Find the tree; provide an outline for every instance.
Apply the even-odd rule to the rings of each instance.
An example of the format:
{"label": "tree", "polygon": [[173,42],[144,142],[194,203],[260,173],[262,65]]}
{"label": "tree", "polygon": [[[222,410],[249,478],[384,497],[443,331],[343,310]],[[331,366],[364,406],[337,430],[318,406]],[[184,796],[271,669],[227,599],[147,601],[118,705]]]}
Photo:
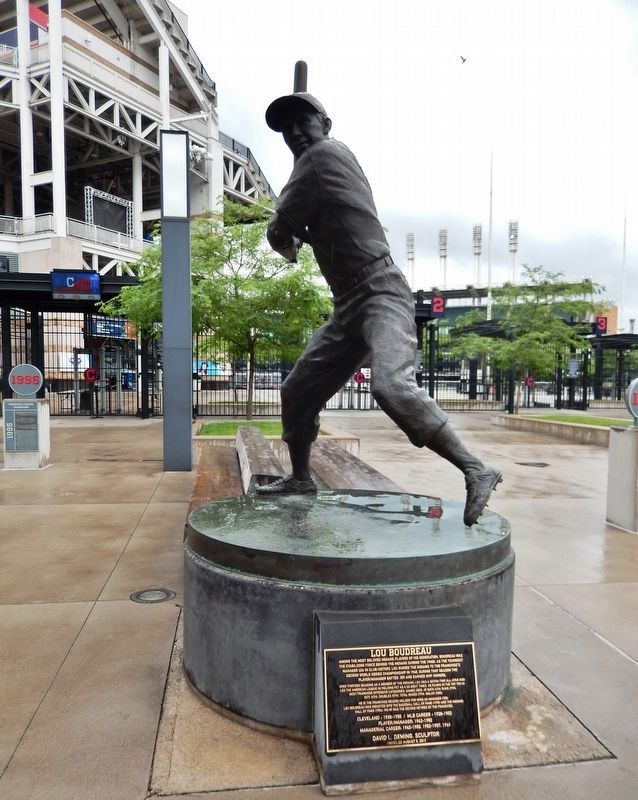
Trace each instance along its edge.
{"label": "tree", "polygon": [[457,319],[453,333],[455,340],[451,351],[456,355],[486,357],[493,368],[513,371],[517,388],[515,410],[518,411],[521,385],[528,376],[543,377],[554,373],[557,354],[564,356],[569,353],[589,346],[583,334],[592,332],[587,320],[602,306],[593,299],[604,289],[587,278],[577,282],[567,281],[562,273],[549,271],[541,266],[532,268],[524,265],[521,283],[516,285],[508,284],[493,290],[492,322],[486,322],[486,309],[474,310]]}
{"label": "tree", "polygon": [[[237,356],[246,356],[248,367],[246,415],[249,420],[252,416],[255,369],[261,355],[275,348],[280,360],[294,360],[301,352],[311,331],[321,323],[330,310],[329,296],[324,284],[318,280],[319,272],[310,247],[302,247],[297,264],[290,264],[271,250],[264,238],[270,211],[260,205],[246,206],[224,200],[224,224],[213,214],[194,219],[191,228],[191,253],[193,316],[193,333],[218,337],[229,343]],[[138,264],[140,285],[124,288],[116,298],[101,306],[106,314],[123,316],[134,322],[141,333],[148,336],[158,336],[162,313],[161,278],[161,249],[158,243],[146,249]]]}

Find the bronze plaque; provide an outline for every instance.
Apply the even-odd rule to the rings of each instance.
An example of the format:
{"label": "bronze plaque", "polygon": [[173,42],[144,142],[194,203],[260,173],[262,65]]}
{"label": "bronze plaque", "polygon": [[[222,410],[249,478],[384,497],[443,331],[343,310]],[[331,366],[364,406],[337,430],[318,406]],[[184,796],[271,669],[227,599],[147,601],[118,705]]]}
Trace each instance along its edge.
{"label": "bronze plaque", "polygon": [[480,723],[474,655],[474,642],[465,642],[369,646],[324,649],[324,692],[327,753],[366,749],[425,746],[480,741]]}

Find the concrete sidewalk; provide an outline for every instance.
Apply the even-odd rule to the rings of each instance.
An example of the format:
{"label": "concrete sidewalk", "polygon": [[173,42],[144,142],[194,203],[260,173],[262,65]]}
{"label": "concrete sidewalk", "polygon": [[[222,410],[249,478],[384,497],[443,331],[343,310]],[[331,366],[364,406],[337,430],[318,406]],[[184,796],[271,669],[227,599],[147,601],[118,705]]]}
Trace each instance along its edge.
{"label": "concrete sidewalk", "polygon": [[[162,420],[61,420],[53,420],[51,466],[37,472],[0,471],[0,630],[0,797],[6,800],[140,800],[149,796],[156,738],[182,596],[182,532],[194,475],[162,472]],[[522,662],[614,754],[614,758],[563,765],[487,771],[477,784],[451,789],[424,789],[373,796],[426,800],[443,796],[457,800],[549,798],[631,800],[638,794],[638,537],[605,525],[607,453],[603,448],[570,444],[489,426],[489,414],[452,414],[452,422],[471,449],[503,471],[505,478],[490,507],[510,520],[517,564],[513,651]],[[463,476],[429,451],[416,451],[380,412],[326,412],[325,422],[361,437],[361,457],[409,491],[463,500]],[[255,747],[250,762],[234,765],[248,776],[259,767],[260,781],[245,781],[254,788],[178,795],[184,800],[205,797],[227,800],[322,797],[313,778],[292,778],[287,785],[273,786],[271,756]],[[152,606],[130,601],[134,591],[162,586],[176,592],[176,599]],[[197,720],[214,727],[220,718],[202,703]],[[239,750],[220,737],[223,759],[230,762]],[[538,720],[538,736],[542,744],[542,720]]]}

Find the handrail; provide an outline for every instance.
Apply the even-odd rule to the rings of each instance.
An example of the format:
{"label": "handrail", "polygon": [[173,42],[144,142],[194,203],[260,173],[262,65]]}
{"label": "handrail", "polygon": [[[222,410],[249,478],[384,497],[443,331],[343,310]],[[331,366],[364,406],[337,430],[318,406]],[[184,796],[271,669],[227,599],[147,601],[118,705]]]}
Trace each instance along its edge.
{"label": "handrail", "polygon": [[155,5],[161,5],[164,12],[170,19],[171,23],[178,31],[186,44],[187,51],[195,63],[197,69],[207,84],[211,87],[213,91],[216,91],[216,84],[210,77],[199,58],[192,47],[188,38],[177,18],[168,4],[163,0],[154,0]]}
{"label": "handrail", "polygon": [[67,218],[67,233],[71,236],[98,243],[113,246],[119,249],[123,249],[136,252],[141,252],[142,248],[142,244],[141,240],[129,236],[122,232],[87,223],[83,221]]}
{"label": "handrail", "polygon": [[54,218],[52,213],[44,213],[33,217],[25,218],[14,216],[0,216],[0,233],[19,236],[50,232],[54,230]]}

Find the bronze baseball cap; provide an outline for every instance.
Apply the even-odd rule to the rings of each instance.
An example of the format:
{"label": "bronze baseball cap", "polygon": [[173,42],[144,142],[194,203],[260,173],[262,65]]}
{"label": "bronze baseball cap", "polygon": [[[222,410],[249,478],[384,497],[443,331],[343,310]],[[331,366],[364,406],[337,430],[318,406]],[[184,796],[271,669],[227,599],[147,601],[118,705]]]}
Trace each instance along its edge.
{"label": "bronze baseball cap", "polygon": [[299,92],[280,97],[273,101],[268,107],[265,114],[266,122],[271,129],[277,132],[281,132],[283,119],[291,112],[299,112],[310,109],[327,116],[325,109],[319,100],[312,95],[306,92]]}

